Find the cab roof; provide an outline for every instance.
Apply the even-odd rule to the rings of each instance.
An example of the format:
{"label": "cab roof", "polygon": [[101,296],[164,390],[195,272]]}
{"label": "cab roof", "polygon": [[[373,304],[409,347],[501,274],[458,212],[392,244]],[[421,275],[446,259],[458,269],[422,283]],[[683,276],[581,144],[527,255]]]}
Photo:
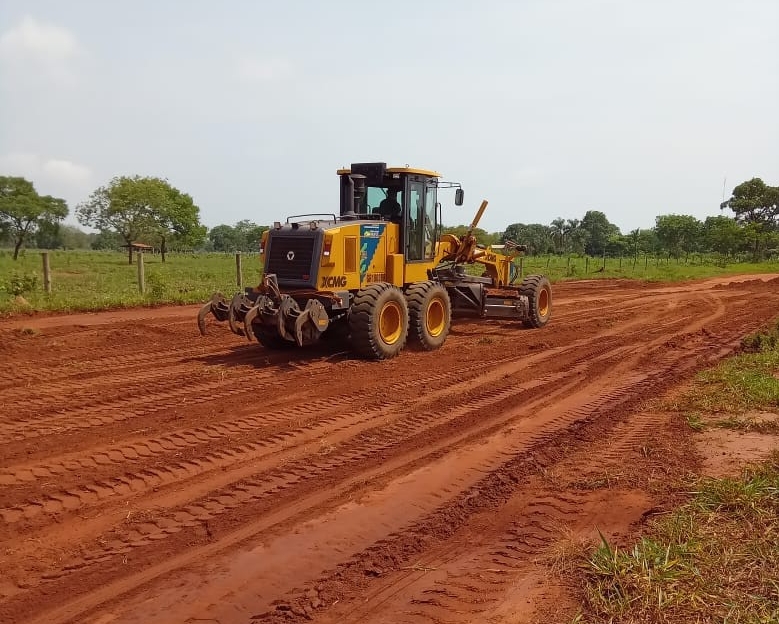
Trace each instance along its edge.
{"label": "cab roof", "polygon": [[[443,176],[440,173],[435,171],[412,167],[406,166],[402,167],[388,167],[385,171],[389,174],[413,174],[439,178]],[[352,173],[350,168],[342,168],[337,170],[337,175],[344,175]]]}

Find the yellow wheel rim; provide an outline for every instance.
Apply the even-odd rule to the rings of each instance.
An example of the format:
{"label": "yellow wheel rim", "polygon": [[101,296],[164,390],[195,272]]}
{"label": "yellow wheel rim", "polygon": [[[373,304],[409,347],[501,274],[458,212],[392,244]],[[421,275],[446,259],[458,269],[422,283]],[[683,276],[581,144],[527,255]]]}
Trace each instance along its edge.
{"label": "yellow wheel rim", "polygon": [[437,337],[441,335],[445,329],[446,323],[445,307],[442,301],[438,298],[434,298],[428,304],[425,317],[426,328],[431,337]]}
{"label": "yellow wheel rim", "polygon": [[538,312],[541,317],[545,317],[549,314],[550,306],[550,294],[548,288],[542,288],[538,294]]}
{"label": "yellow wheel rim", "polygon": [[397,342],[401,336],[403,327],[402,320],[402,314],[400,306],[395,301],[388,301],[383,307],[380,312],[378,329],[381,338],[386,344],[391,345]]}

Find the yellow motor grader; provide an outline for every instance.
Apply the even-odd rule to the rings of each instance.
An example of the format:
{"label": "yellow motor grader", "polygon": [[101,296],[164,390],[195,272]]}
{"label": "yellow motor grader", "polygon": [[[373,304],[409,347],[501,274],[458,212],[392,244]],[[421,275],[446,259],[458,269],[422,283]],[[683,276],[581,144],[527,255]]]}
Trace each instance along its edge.
{"label": "yellow motor grader", "polygon": [[[541,328],[549,322],[553,299],[549,280],[540,274],[521,278],[513,260],[526,248],[510,241],[501,246],[478,246],[473,233],[488,203],[483,200],[467,233],[461,237],[441,233],[441,206],[436,195],[441,188],[455,189],[455,205],[464,204],[461,184],[442,181],[438,172],[409,167],[387,167],[385,163],[358,163],[337,171],[340,182],[340,214],[310,214],[289,216],[284,223],[276,222],[262,237],[259,251],[264,274],[261,283],[228,300],[218,292],[200,311],[197,322],[201,333],[205,335],[205,319],[210,312],[218,321],[227,321],[232,331],[273,349],[310,345],[326,335],[350,342],[352,351],[371,360],[395,357],[409,341],[428,351],[441,347],[449,332],[453,313],[487,318],[515,319],[528,327]],[[481,265],[481,276],[466,270],[467,265]]]}

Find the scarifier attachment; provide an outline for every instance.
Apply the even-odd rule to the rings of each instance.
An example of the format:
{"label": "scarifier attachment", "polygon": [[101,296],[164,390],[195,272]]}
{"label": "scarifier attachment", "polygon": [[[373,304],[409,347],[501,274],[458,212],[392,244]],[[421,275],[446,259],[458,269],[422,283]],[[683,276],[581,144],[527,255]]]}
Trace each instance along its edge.
{"label": "scarifier attachment", "polygon": [[250,341],[255,338],[254,324],[259,324],[274,330],[276,334],[285,340],[296,343],[300,347],[317,341],[320,334],[329,327],[329,317],[325,308],[317,299],[308,299],[305,308],[301,309],[296,300],[285,294],[281,294],[277,298],[272,295],[262,295],[257,299],[256,304],[247,311],[244,316],[244,333]]}
{"label": "scarifier attachment", "polygon": [[199,330],[202,336],[206,335],[205,317],[211,312],[217,320],[223,322],[229,319],[230,307],[221,292],[215,292],[212,296],[210,301],[202,307],[198,314],[197,321]]}
{"label": "scarifier attachment", "polygon": [[210,311],[218,321],[227,321],[232,332],[245,337],[250,341],[256,339],[255,326],[262,326],[284,340],[303,346],[317,341],[322,333],[328,329],[330,321],[326,308],[319,300],[314,298],[304,299],[302,305],[290,295],[281,293],[275,275],[266,275],[261,287],[251,292],[235,294],[229,304],[221,293],[214,293],[211,299],[198,313],[198,326],[202,335],[206,333],[205,318]]}
{"label": "scarifier attachment", "polygon": [[255,303],[243,293],[236,293],[231,301],[228,318],[229,327],[234,334],[245,336],[244,328],[237,324],[244,320],[246,314]]}

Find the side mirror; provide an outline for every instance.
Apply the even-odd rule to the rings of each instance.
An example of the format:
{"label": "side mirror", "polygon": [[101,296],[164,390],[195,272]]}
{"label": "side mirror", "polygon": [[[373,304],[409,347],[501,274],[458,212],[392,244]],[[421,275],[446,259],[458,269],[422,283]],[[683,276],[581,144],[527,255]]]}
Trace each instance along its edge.
{"label": "side mirror", "polygon": [[457,188],[455,194],[455,205],[458,206],[462,206],[464,202],[464,192],[462,188]]}

